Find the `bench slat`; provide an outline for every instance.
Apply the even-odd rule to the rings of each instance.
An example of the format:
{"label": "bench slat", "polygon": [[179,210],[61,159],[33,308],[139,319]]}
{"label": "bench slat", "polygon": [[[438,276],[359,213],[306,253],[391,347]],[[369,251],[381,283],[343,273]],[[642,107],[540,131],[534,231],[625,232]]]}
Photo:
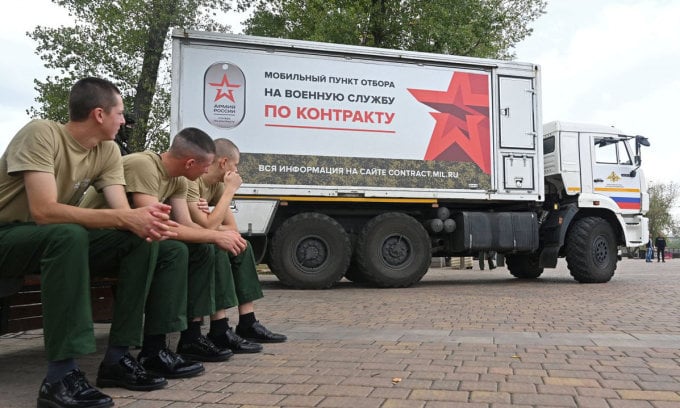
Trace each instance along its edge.
{"label": "bench slat", "polygon": [[[24,285],[19,292],[0,299],[0,334],[17,332],[42,328],[42,310],[39,275],[27,275],[24,280]],[[115,278],[94,278],[91,283],[91,298],[93,321],[98,322],[110,322],[113,315],[113,301],[115,293],[115,285],[117,281]]]}

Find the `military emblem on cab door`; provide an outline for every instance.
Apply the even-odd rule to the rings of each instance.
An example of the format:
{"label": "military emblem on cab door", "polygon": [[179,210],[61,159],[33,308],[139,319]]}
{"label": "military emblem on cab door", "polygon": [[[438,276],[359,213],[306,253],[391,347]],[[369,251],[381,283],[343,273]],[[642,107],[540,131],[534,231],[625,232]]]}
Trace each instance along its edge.
{"label": "military emblem on cab door", "polygon": [[606,178],[609,180],[613,183],[615,183],[621,179],[621,177],[614,172],[612,170],[611,174]]}

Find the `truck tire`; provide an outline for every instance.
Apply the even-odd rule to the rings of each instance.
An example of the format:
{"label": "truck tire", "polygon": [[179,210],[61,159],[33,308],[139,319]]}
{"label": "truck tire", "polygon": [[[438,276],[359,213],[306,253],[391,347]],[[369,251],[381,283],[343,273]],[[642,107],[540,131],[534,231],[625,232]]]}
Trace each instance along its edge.
{"label": "truck tire", "polygon": [[537,255],[533,254],[510,254],[505,256],[505,262],[510,273],[517,278],[522,279],[536,279],[543,273],[544,269],[539,266],[539,259]]}
{"label": "truck tire", "polygon": [[615,236],[610,224],[600,217],[586,217],[576,221],[570,230],[567,240],[565,253],[568,267],[575,280],[581,283],[602,283],[607,282],[613,277],[617,264],[617,248]]}
{"label": "truck tire", "polygon": [[431,262],[431,241],[429,235],[420,222],[406,214],[393,212],[379,215],[370,220],[365,226],[359,236],[355,253],[355,260],[358,270],[353,272],[371,284],[380,287],[407,287],[419,281],[427,271]]}
{"label": "truck tire", "polygon": [[342,226],[332,218],[326,215],[318,213],[302,213],[294,216],[285,221],[275,232],[272,239],[270,253],[270,269],[284,285],[302,289],[323,289],[328,288],[341,279],[348,267],[351,259],[351,243],[348,235]]}

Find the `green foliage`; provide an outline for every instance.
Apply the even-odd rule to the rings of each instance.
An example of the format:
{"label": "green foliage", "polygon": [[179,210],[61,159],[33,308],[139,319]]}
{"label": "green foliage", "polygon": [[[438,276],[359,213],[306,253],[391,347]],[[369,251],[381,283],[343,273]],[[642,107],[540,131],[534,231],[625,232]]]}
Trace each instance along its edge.
{"label": "green foliage", "polygon": [[257,0],[254,13],[245,23],[245,34],[317,41],[480,57],[513,58],[512,47],[531,33],[528,24],[544,13],[546,0],[271,0]]}
{"label": "green foliage", "polygon": [[666,237],[667,245],[667,249],[671,249],[671,248],[675,249],[680,248],[680,238],[674,237]]}
{"label": "green foliage", "polygon": [[678,234],[679,230],[678,220],[676,220],[671,212],[673,208],[677,203],[680,186],[674,181],[669,183],[650,183],[648,191],[650,199],[650,208],[646,215],[649,219],[649,230],[653,237],[661,235],[665,236]]}
{"label": "green foliage", "polygon": [[56,75],[34,81],[38,96],[36,100],[38,106],[31,107],[27,112],[33,117],[41,117],[63,122],[68,120],[67,101],[70,86],[77,80],[86,76],[97,76],[111,80],[121,89],[126,107],[137,119],[130,145],[133,151],[148,148],[162,150],[167,147],[169,116],[169,66],[167,62],[169,54],[169,35],[173,26],[218,31],[228,31],[229,27],[218,22],[218,13],[225,13],[232,9],[234,1],[226,0],[120,0],[109,2],[89,0],[53,0],[56,4],[67,9],[76,22],[72,28],[63,26],[55,28],[37,26],[34,31],[26,34],[38,43],[36,52],[44,62],[45,67],[55,70]]}

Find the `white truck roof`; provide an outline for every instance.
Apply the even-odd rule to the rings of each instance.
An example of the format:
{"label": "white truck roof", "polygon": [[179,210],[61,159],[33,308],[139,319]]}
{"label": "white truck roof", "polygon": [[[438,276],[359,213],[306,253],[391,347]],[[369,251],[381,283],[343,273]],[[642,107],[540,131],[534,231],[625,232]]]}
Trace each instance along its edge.
{"label": "white truck roof", "polygon": [[585,123],[558,121],[553,121],[544,124],[543,129],[544,136],[558,131],[577,132],[585,132],[594,133],[613,134],[631,136],[633,135],[628,134],[613,126],[609,126]]}

